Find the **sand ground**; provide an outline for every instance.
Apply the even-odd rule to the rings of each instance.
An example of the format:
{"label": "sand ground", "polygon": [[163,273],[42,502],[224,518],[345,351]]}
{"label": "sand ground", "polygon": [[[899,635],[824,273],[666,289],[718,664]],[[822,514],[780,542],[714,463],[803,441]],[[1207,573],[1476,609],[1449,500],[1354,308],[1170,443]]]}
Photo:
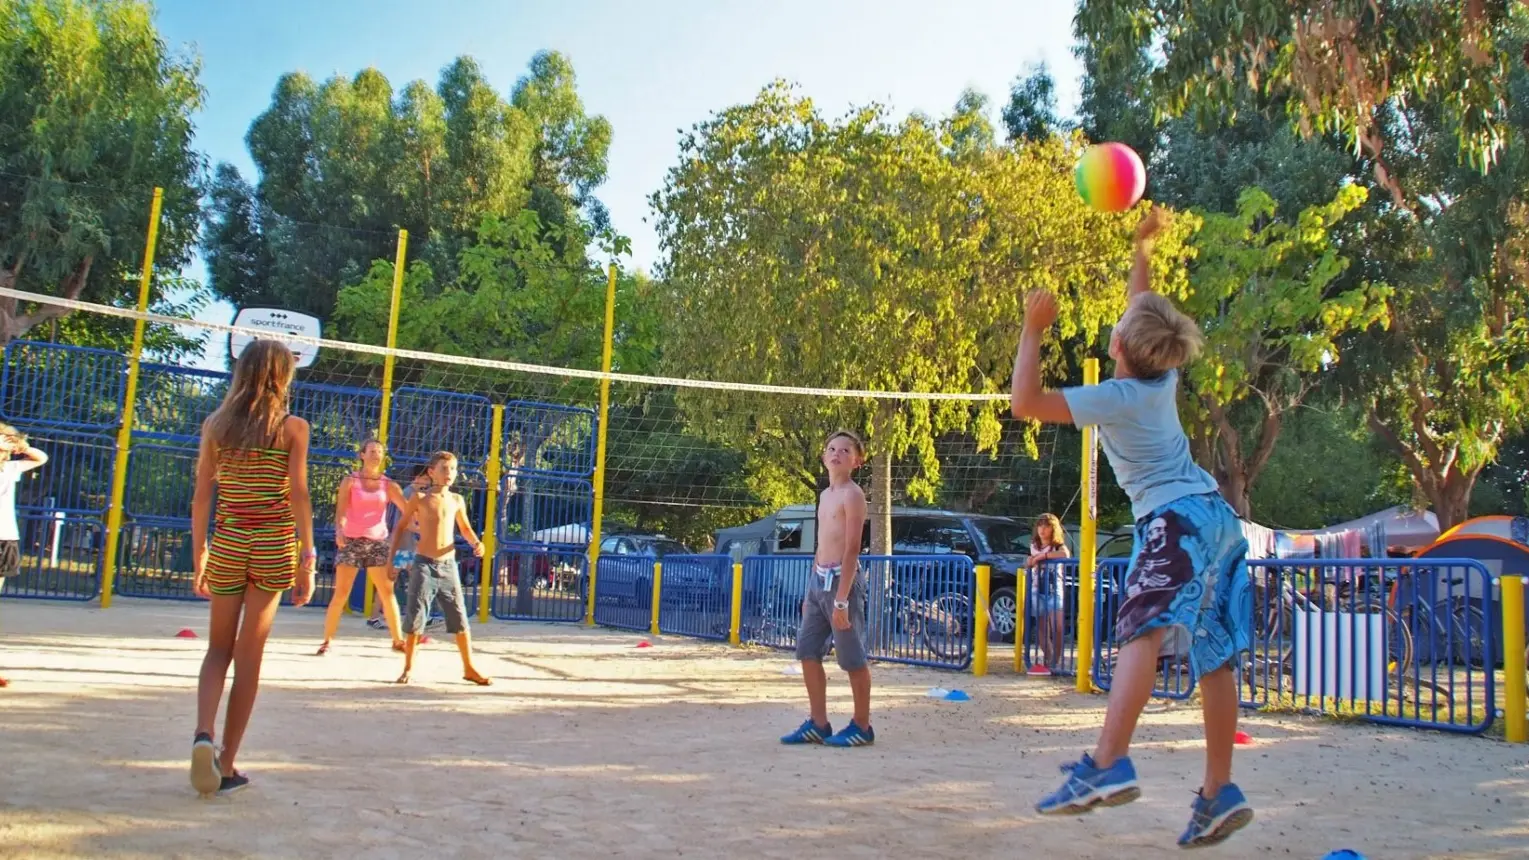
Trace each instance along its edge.
{"label": "sand ground", "polygon": [[[401,665],[382,636],[350,616],[331,656],[313,657],[323,619],[317,610],[283,610],[268,651],[260,700],[238,764],[256,781],[247,792],[201,801],[188,786],[187,761],[202,640],[175,638],[181,627],[205,631],[205,606],[121,600],[111,609],[7,599],[0,603],[0,670],[13,684],[0,693],[0,858],[613,857],[867,858],[936,857],[1149,858],[1183,856],[1174,845],[1202,768],[1196,709],[1184,705],[1146,715],[1134,754],[1146,793],[1135,805],[1074,818],[1040,819],[1030,805],[1060,779],[1056,768],[1090,746],[1103,712],[1104,698],[1079,696],[1062,684],[1004,675],[982,679],[890,665],[875,669],[877,745],[867,749],[782,748],[776,738],[802,720],[805,702],[786,655],[666,637],[637,649],[644,637],[568,626],[492,623],[476,630],[480,668],[498,680],[490,690],[465,685],[449,642],[422,648],[413,687],[390,686]],[[1256,745],[1240,748],[1236,778],[1256,804],[1257,821],[1207,856],[1317,858],[1345,846],[1378,858],[1529,857],[1529,748],[1492,740],[1257,714],[1244,722]],[[850,700],[842,674],[832,669],[829,700],[837,725],[846,719]],[[954,704],[925,695],[934,685],[965,689],[973,700]]]}

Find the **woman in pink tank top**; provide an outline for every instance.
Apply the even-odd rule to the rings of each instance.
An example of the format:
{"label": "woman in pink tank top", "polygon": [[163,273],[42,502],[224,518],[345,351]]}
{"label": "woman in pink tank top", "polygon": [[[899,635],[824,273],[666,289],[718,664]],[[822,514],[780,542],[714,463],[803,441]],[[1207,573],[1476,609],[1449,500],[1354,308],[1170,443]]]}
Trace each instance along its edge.
{"label": "woman in pink tank top", "polygon": [[326,613],[324,639],[317,653],[321,656],[327,653],[338,630],[341,614],[348,601],[357,572],[365,569],[370,585],[377,591],[395,650],[403,651],[398,604],[393,585],[394,575],[388,550],[390,536],[386,516],[389,503],[403,509],[405,500],[399,486],[381,472],[386,451],[380,440],[368,439],[360,449],[361,469],[341,481],[337,492],[335,529],[337,549],[334,588]]}

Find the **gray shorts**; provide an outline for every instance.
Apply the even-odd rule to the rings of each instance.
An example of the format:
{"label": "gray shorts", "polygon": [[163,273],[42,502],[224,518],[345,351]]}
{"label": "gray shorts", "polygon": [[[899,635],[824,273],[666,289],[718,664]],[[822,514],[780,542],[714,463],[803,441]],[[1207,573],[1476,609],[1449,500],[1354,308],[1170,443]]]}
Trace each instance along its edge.
{"label": "gray shorts", "polygon": [[467,611],[455,555],[440,559],[432,559],[416,556],[409,570],[406,618],[403,626],[406,634],[423,634],[430,615],[430,606],[433,601],[443,614],[447,631],[453,634],[466,632],[468,627]]}
{"label": "gray shorts", "polygon": [[858,578],[848,594],[850,629],[840,630],[833,627],[831,620],[834,609],[833,605],[839,584],[837,569],[816,568],[809,578],[807,591],[803,604],[803,619],[797,634],[796,656],[798,660],[822,662],[832,644],[838,665],[845,671],[855,671],[867,667],[867,658],[864,645],[865,620],[864,615],[864,585]]}

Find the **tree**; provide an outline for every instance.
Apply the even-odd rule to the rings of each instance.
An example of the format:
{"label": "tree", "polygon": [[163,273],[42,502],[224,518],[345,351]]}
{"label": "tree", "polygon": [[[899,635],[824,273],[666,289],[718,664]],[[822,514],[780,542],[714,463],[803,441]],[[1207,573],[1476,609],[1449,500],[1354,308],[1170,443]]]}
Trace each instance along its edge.
{"label": "tree", "polygon": [[[1127,217],[1089,211],[1072,188],[1069,142],[1057,138],[1016,151],[1000,147],[981,154],[958,148],[952,128],[915,117],[893,124],[881,107],[858,108],[840,121],[826,121],[811,104],[777,81],[749,104],[726,109],[682,137],[680,159],[653,200],[665,259],[661,266],[666,368],[675,375],[796,386],[907,392],[997,392],[1005,385],[1018,335],[1021,285],[1053,286],[1064,304],[1063,334],[1093,337],[1124,305]],[[744,448],[754,490],[768,505],[801,500],[817,488],[818,458],[826,434],[841,426],[866,431],[870,448],[873,550],[888,550],[893,461],[906,457],[915,461],[902,492],[914,500],[933,500],[941,478],[935,439],[956,432],[972,435],[980,451],[993,451],[1000,438],[999,404],[927,399],[906,400],[762,394],[725,390],[686,390],[677,395],[690,427],[704,437]]]}
{"label": "tree", "polygon": [[[419,288],[430,294],[458,281],[466,250],[477,245],[488,216],[510,224],[529,206],[546,235],[572,239],[589,234],[577,207],[594,205],[591,192],[604,179],[610,129],[604,118],[585,116],[568,60],[555,53],[538,54],[510,104],[495,91],[473,59],[460,57],[444,69],[434,91],[422,81],[410,82],[396,98],[387,79],[375,69],[317,84],[302,72],[285,75],[277,82],[270,107],[252,122],[246,141],[260,176],[253,187],[232,167],[220,164],[210,194],[206,250],[212,291],[235,305],[270,304],[330,318],[342,289],[366,278],[377,260],[393,261],[398,228],[410,231],[409,261],[425,264],[432,280]],[[552,250],[579,254],[578,266],[588,266],[582,246]],[[340,337],[357,337],[341,323]]]}
{"label": "tree", "polygon": [[1525,71],[1514,59],[1524,49],[1525,13],[1520,5],[1478,0],[1459,4],[1324,2],[1295,11],[1271,0],[1250,4],[1161,2],[1126,4],[1111,0],[1088,0],[1079,7],[1078,24],[1109,65],[1150,45],[1160,46],[1163,62],[1152,71],[1153,104],[1167,114],[1190,114],[1204,126],[1234,121],[1243,88],[1287,109],[1300,133],[1338,135],[1355,147],[1354,174],[1364,174],[1386,201],[1364,223],[1356,258],[1365,278],[1392,286],[1383,329],[1347,338],[1339,378],[1351,401],[1365,404],[1366,423],[1398,453],[1445,526],[1465,518],[1476,479],[1504,436],[1524,423],[1523,400],[1529,389],[1529,335],[1522,275],[1526,234],[1521,190],[1529,180]]}
{"label": "tree", "polygon": [[[197,235],[202,160],[192,148],[191,114],[202,106],[197,60],[171,55],[154,28],[150,5],[126,0],[19,0],[0,6],[0,146],[0,287],[117,304],[136,299],[136,274],[141,270],[153,187],[163,187],[164,195],[155,268],[173,273],[188,263]],[[69,311],[54,305],[22,306],[16,299],[0,298],[0,343],[23,336],[40,324],[64,317]],[[156,279],[151,299],[164,309],[164,281]],[[93,338],[91,323],[75,322],[67,327]]]}
{"label": "tree", "polygon": [[[1189,292],[1183,307],[1206,331],[1206,349],[1185,374],[1194,399],[1189,417],[1201,426],[1195,436],[1199,457],[1217,478],[1223,495],[1242,518],[1251,516],[1252,487],[1272,455],[1286,416],[1303,404],[1330,365],[1340,360],[1339,340],[1349,333],[1360,332],[1383,321],[1389,288],[1361,283],[1344,290],[1335,287],[1348,264],[1333,237],[1335,227],[1365,202],[1367,195],[1363,187],[1348,185],[1326,204],[1307,208],[1292,222],[1277,220],[1275,200],[1257,187],[1243,191],[1237,215],[1203,213],[1203,226],[1192,241],[1198,257],[1191,267]],[[1249,435],[1241,431],[1232,413],[1245,403],[1257,429]]]}
{"label": "tree", "polygon": [[1030,68],[1027,73],[1016,79],[1011,88],[1009,102],[1001,114],[1010,142],[1043,140],[1051,135],[1063,132],[1067,128],[1059,116],[1054,80],[1045,64],[1041,63]]}

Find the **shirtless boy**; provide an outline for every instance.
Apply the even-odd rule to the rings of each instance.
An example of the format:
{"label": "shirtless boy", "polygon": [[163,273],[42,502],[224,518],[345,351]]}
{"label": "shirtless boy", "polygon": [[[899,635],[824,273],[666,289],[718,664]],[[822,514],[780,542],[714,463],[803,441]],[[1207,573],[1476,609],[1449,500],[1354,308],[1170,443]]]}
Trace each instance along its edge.
{"label": "shirtless boy", "polygon": [[431,456],[426,468],[431,482],[408,501],[392,537],[389,558],[395,557],[411,531],[417,534],[414,558],[410,567],[407,594],[405,667],[397,683],[409,684],[415,650],[425,629],[432,600],[442,610],[448,632],[454,635],[462,659],[464,680],[485,687],[492,682],[473,667],[467,612],[455,554],[455,527],[468,540],[476,556],[482,558],[483,546],[468,520],[465,500],[449,489],[458,477],[458,463],[454,454],[442,450]]}
{"label": "shirtless boy", "polygon": [[[798,633],[796,655],[801,662],[811,715],[796,731],[780,739],[785,745],[818,744],[841,748],[871,745],[876,737],[870,723],[871,678],[864,646],[864,586],[859,575],[858,562],[867,507],[864,493],[851,477],[865,459],[862,440],[849,431],[839,431],[828,438],[822,458],[831,484],[821,495],[818,508],[817,550],[803,605],[803,619]],[[854,720],[836,735],[827,719],[826,680],[823,660],[831,643],[839,666],[849,674],[854,703]]]}

